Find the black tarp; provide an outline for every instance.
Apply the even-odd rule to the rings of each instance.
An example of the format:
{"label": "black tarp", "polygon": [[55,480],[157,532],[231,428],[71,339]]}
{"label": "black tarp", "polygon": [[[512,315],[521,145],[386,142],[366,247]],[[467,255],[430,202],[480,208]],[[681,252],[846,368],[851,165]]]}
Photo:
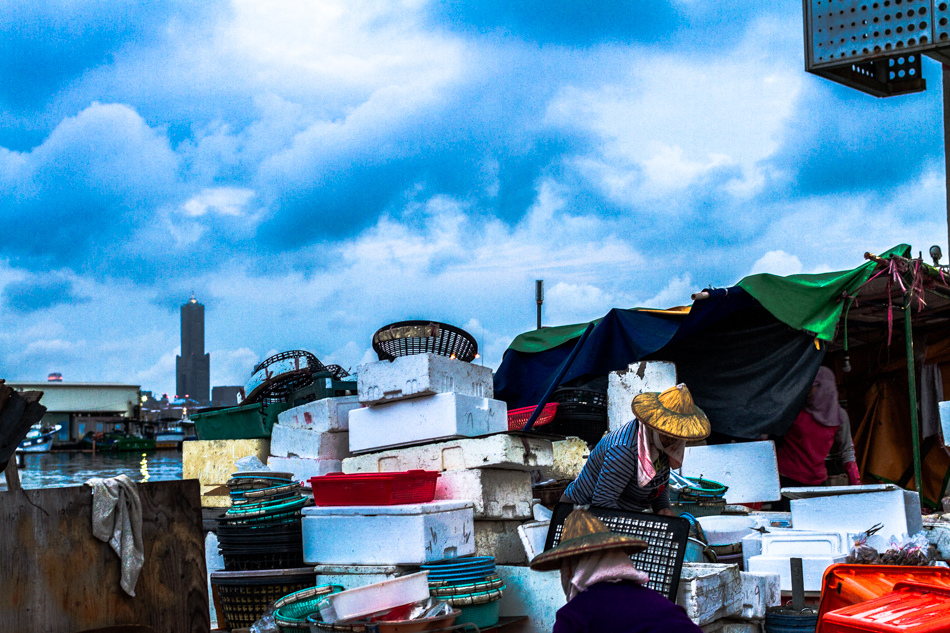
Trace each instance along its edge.
{"label": "black tarp", "polygon": [[[686,318],[633,310],[612,310],[595,327],[562,384],[626,369],[629,364],[643,360],[668,360],[677,364],[678,380],[688,386],[696,402],[707,414],[717,435],[757,440],[762,434],[783,435],[800,411],[825,352],[818,348],[812,335],[791,328],[779,321],[740,288],[713,291],[710,298],[695,303]],[[575,339],[557,347],[534,354],[508,350],[495,376],[495,394],[512,408],[537,404],[558,368],[576,343]]]}

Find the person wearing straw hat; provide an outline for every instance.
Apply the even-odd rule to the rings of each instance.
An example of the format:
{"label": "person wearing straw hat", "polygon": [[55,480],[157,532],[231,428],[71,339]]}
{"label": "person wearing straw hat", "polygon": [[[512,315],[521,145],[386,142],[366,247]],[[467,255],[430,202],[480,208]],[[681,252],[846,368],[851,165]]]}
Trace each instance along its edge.
{"label": "person wearing straw hat", "polygon": [[695,404],[686,385],[680,384],[660,393],[643,393],[633,398],[632,409],[635,419],[604,436],[593,449],[587,462],[579,475],[566,489],[562,501],[583,505],[590,505],[630,511],[643,511],[649,506],[658,514],[672,516],[667,488],[671,466],[676,469],[681,465],[686,441],[703,439],[709,435],[711,427],[707,417]]}
{"label": "person wearing straw hat", "polygon": [[610,532],[585,506],[574,509],[564,522],[560,544],[536,556],[530,563],[531,569],[538,571],[560,570],[562,587],[569,602],[557,612],[553,633],[609,632],[614,633],[696,633],[702,630],[687,617],[684,610],[657,592],[645,586],[648,581],[647,575],[635,567],[629,556],[647,549],[647,543],[637,538]]}

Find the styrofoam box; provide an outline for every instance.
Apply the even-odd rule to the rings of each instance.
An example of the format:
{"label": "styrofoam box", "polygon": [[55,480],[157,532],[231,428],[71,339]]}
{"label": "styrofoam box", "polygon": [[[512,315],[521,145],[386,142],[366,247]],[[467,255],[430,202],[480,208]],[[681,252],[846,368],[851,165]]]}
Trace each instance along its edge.
{"label": "styrofoam box", "polygon": [[761,535],[762,545],[761,555],[793,557],[798,556],[812,557],[831,556],[849,553],[851,542],[847,532],[824,532],[799,530],[789,531],[775,531]]}
{"label": "styrofoam box", "polygon": [[383,506],[313,507],[302,510],[303,549],[304,559],[307,564],[338,565],[416,565],[452,557],[473,554],[475,549],[472,502],[460,501],[438,501],[430,503]]}
{"label": "styrofoam box", "polygon": [[609,427],[611,431],[621,427],[627,422],[633,419],[632,406],[633,398],[641,393],[654,392],[661,392],[676,385],[676,368],[673,363],[665,361],[644,361],[637,363],[633,363],[625,370],[611,372],[608,377],[608,409]]}
{"label": "styrofoam box", "polygon": [[429,597],[428,570],[399,577],[329,595],[320,603],[320,614],[323,621],[330,624],[388,610],[395,607],[425,600]]}
{"label": "styrofoam box", "polygon": [[495,468],[526,471],[551,467],[554,461],[552,442],[545,439],[499,434],[487,437],[456,440],[357,455],[343,460],[343,471],[347,473],[404,471],[417,469],[443,471],[462,470],[478,468]]}
{"label": "styrofoam box", "polygon": [[529,472],[497,469],[475,469],[443,472],[437,481],[435,500],[466,500],[474,502],[474,515],[476,519],[532,519],[532,477]]}
{"label": "styrofoam box", "polygon": [[584,441],[576,437],[569,437],[563,440],[553,442],[553,466],[549,468],[542,468],[541,472],[544,479],[572,480],[578,476],[589,458],[590,449]]}
{"label": "styrofoam box", "polygon": [[[759,555],[750,557],[749,562],[749,571],[757,573],[769,573],[778,574],[781,578],[781,591],[792,591],[790,563],[790,557],[783,557]],[[845,561],[846,555],[839,556],[817,557],[795,557],[802,558],[803,569],[804,591],[821,592],[823,576],[828,566]]]}
{"label": "styrofoam box", "polygon": [[950,523],[942,521],[938,522],[931,522],[923,525],[923,531],[929,542],[937,548],[937,558],[941,560],[950,560]]}
{"label": "styrofoam box", "polygon": [[206,569],[206,576],[209,598],[209,604],[212,626],[214,626],[217,620],[217,616],[214,604],[213,595],[213,586],[210,581],[210,576],[212,572],[224,570],[225,567],[222,553],[220,554],[218,538],[216,532],[210,531],[206,534],[205,543]]}
{"label": "styrofoam box", "polygon": [[781,605],[781,583],[779,574],[773,573],[740,572],[740,577],[742,601],[742,605],[740,613],[734,617],[747,620],[759,620],[764,619],[768,608]]}
{"label": "styrofoam box", "polygon": [[322,476],[334,472],[342,472],[342,460],[305,458],[293,457],[280,457],[272,455],[268,457],[267,464],[270,469],[276,472],[289,472],[293,474],[293,479],[303,483],[305,487],[310,488],[310,478]]}
{"label": "styrofoam box", "polygon": [[474,437],[507,431],[507,407],[503,401],[471,396],[447,393],[374,406],[351,411],[349,418],[350,428],[349,445],[351,452],[364,452],[460,437]]}
{"label": "styrofoam box", "polygon": [[341,460],[350,456],[349,447],[349,433],[343,432],[319,432],[303,428],[288,427],[278,423],[273,426],[270,449],[272,455],[280,457],[302,457],[318,459],[328,459]]}
{"label": "styrofoam box", "polygon": [[493,398],[493,376],[490,368],[431,353],[399,357],[392,361],[371,362],[358,367],[358,396],[361,403],[370,405],[435,394],[450,393],[486,398]]}
{"label": "styrofoam box", "polygon": [[527,633],[550,633],[553,629],[557,610],[566,605],[566,599],[561,583],[560,571],[536,572],[525,566],[516,566],[498,565],[495,570],[507,587],[499,602],[499,613],[501,617],[528,616],[527,624],[521,629],[513,629]]}
{"label": "styrofoam box", "polygon": [[529,562],[536,556],[544,551],[544,547],[549,529],[550,521],[535,521],[522,524],[518,528],[519,535]]}
{"label": "styrofoam box", "polygon": [[348,420],[349,412],[361,407],[357,396],[346,396],[326,398],[307,403],[281,412],[278,416],[278,423],[286,427],[299,428],[320,432],[343,432],[348,431]]}
{"label": "styrofoam box", "polygon": [[684,476],[712,480],[728,486],[725,496],[728,503],[735,504],[777,501],[781,498],[775,447],[773,441],[759,441],[718,445],[686,447],[681,471]]}
{"label": "styrofoam box", "polygon": [[762,633],[764,630],[764,623],[760,621],[759,622],[747,621],[738,621],[726,619],[724,620],[718,620],[709,624],[700,627],[701,633]]}
{"label": "styrofoam box", "polygon": [[475,550],[476,556],[491,556],[495,558],[496,564],[522,565],[527,563],[527,557],[518,532],[521,521],[517,520],[474,520]]}
{"label": "styrofoam box", "polygon": [[676,603],[684,608],[688,617],[698,626],[741,613],[742,603],[740,572],[737,565],[698,563],[684,563],[678,588]]}
{"label": "styrofoam box", "polygon": [[795,528],[818,531],[842,531],[852,533],[860,533],[879,523],[883,523],[883,529],[869,539],[868,544],[884,552],[891,537],[916,534],[923,528],[918,493],[895,488],[890,490],[844,494],[836,494],[791,500],[792,523]]}

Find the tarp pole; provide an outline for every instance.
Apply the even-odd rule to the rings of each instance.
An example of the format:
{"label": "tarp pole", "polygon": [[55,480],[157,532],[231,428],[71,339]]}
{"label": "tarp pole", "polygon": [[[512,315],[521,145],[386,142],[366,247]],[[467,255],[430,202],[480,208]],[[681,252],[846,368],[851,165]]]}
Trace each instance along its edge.
{"label": "tarp pole", "polygon": [[911,425],[913,448],[913,455],[915,482],[916,491],[922,496],[922,476],[919,434],[919,428],[917,394],[912,324],[912,304],[913,294],[909,292],[905,296],[904,314],[906,351]]}
{"label": "tarp pole", "polygon": [[549,385],[545,393],[522,430],[525,431],[530,431],[553,393],[571,366],[574,360],[583,346],[594,327],[595,323],[589,323],[578,341],[569,355],[562,364]]}

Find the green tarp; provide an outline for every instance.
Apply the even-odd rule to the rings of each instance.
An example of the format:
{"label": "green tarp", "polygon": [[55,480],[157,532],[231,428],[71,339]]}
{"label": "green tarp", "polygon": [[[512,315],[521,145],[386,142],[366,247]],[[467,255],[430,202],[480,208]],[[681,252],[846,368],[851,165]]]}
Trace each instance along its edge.
{"label": "green tarp", "polygon": [[[779,320],[796,329],[806,331],[825,341],[832,341],[845,303],[842,299],[845,293],[852,296],[871,276],[877,265],[870,261],[852,270],[817,274],[802,274],[783,277],[770,274],[757,274],[742,279],[737,285],[745,290]],[[881,255],[885,258],[894,255],[905,257],[910,256],[910,246],[902,243]]]}
{"label": "green tarp", "polygon": [[[851,270],[816,274],[801,274],[784,277],[771,274],[756,274],[744,278],[736,284],[753,297],[778,320],[797,330],[803,330],[825,341],[832,341],[845,304],[843,300],[844,293],[851,296],[873,275],[876,264],[870,261]],[[559,346],[580,336],[588,324],[582,323],[525,332],[514,339],[508,349],[525,353],[539,353]],[[900,244],[880,255],[885,258],[894,255],[905,257],[910,256],[910,245]],[[679,317],[674,313],[670,313],[670,319]]]}

